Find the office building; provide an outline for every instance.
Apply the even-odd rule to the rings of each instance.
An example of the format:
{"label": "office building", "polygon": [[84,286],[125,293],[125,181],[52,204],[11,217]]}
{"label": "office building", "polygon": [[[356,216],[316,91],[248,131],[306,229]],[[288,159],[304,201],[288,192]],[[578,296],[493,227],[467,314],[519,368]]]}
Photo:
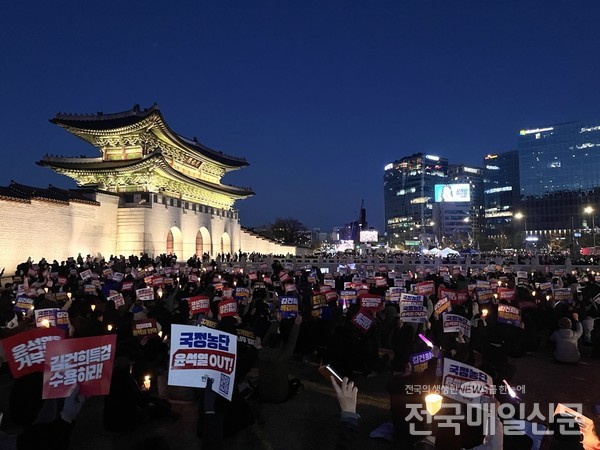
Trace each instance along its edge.
{"label": "office building", "polygon": [[444,184],[449,166],[446,158],[421,153],[417,153],[392,162],[385,167],[384,180],[385,230],[388,242],[392,246],[406,246],[408,241],[412,244],[424,241],[418,235],[432,233],[432,224],[435,184]]}
{"label": "office building", "polygon": [[[486,234],[491,237],[502,235],[509,235],[514,232],[513,221],[514,214],[520,211],[519,155],[517,150],[494,154],[489,154],[484,157],[483,165],[484,191],[483,199],[484,209],[484,229]],[[515,226],[520,227],[520,222]]]}
{"label": "office building", "polygon": [[[572,122],[538,128],[521,130],[518,139],[521,206],[525,221],[527,233],[542,236],[572,236],[574,230],[589,229],[589,223],[600,207],[600,120]],[[588,205],[595,211],[590,214],[583,211]]]}

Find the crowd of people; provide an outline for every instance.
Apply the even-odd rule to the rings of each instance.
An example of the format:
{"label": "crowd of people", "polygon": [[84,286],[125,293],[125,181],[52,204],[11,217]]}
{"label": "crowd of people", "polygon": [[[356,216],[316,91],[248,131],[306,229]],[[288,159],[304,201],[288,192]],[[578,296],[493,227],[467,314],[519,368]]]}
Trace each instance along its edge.
{"label": "crowd of people", "polygon": [[[232,401],[216,395],[210,386],[192,391],[199,408],[197,433],[204,449],[223,448],[225,440],[256,422],[249,402],[287,403],[304,388],[301,380],[290,377],[289,360],[312,356],[338,374],[340,379],[330,378],[342,410],[337,448],[349,448],[360,427],[356,408],[357,388],[350,380],[392,372],[391,381],[380,389],[388,391],[390,403],[391,440],[400,448],[473,449],[539,449],[536,437],[527,433],[503,434],[501,421],[493,434],[484,427],[461,423],[458,434],[413,418],[409,405],[423,401],[412,386],[440,386],[444,359],[476,367],[491,377],[494,386],[510,385],[517,371],[511,359],[551,348],[557,364],[578,364],[581,346],[588,346],[593,357],[600,358],[600,288],[591,272],[516,272],[507,266],[488,264],[484,270],[454,266],[419,267],[399,273],[377,263],[324,274],[317,265],[297,265],[271,258],[267,264],[260,255],[232,254],[212,259],[206,254],[180,263],[174,255],[97,258],[80,256],[63,261],[26,261],[18,266],[10,282],[5,283],[0,294],[0,338],[6,338],[36,327],[35,310],[53,308],[67,311],[69,338],[116,335],[116,351],[109,395],[104,398],[102,427],[109,432],[128,432],[151,420],[176,421],[180,418],[163,391],[144,388],[144,377],[150,374],[154,380],[164,379],[169,367],[169,338],[172,324],[212,326],[238,337],[243,329],[245,340],[239,340]],[[12,385],[9,411],[4,416],[18,432],[0,437],[0,448],[38,448],[69,448],[69,437],[85,399],[75,390],[62,401],[41,399],[42,373],[37,372],[16,379]],[[600,448],[593,431],[582,434],[572,416],[557,416],[566,420],[576,432],[564,434],[564,427],[543,438],[542,445],[554,450]],[[421,295],[423,320],[403,319],[401,294]],[[160,332],[141,339],[133,333],[136,321],[154,319]],[[466,320],[469,332],[444,330],[443,316],[449,312]],[[218,304],[228,297],[237,299],[237,314],[221,318]],[[199,313],[191,309],[190,298],[208,296],[210,311]],[[283,314],[280,298],[296,297],[297,312]],[[14,312],[19,296],[34,299],[31,311]],[[519,311],[513,323],[499,319],[504,304]],[[137,299],[135,291],[148,287],[154,290],[153,300]],[[517,401],[499,389],[493,400],[499,403]],[[121,292],[124,302],[121,307],[108,299]],[[415,363],[414,356],[429,352],[425,364]],[[258,368],[258,379],[249,375],[253,368]],[[250,295],[236,296],[238,289]],[[81,278],[89,270],[90,279]]]}

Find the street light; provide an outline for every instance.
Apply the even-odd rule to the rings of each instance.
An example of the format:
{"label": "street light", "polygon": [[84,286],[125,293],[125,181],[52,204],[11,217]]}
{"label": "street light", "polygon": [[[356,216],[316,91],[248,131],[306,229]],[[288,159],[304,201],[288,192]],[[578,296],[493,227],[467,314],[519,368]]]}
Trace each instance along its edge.
{"label": "street light", "polygon": [[591,215],[592,219],[592,231],[593,243],[594,249],[596,245],[595,232],[595,220],[594,209],[590,206],[588,206],[584,208],[584,213],[589,214]]}
{"label": "street light", "polygon": [[523,213],[519,212],[518,212],[514,214],[514,218],[518,220],[524,219],[524,229],[526,235],[527,233],[527,226],[526,217]]}

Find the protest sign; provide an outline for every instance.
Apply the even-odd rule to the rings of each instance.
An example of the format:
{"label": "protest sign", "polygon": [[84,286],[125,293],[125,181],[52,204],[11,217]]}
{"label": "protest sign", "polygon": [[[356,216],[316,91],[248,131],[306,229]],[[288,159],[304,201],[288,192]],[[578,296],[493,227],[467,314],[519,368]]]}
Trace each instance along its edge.
{"label": "protest sign", "polygon": [[331,279],[326,279],[323,281],[323,285],[326,286],[331,287],[329,288],[335,289],[335,280]]}
{"label": "protest sign", "polygon": [[489,281],[483,280],[476,280],[476,287],[479,288],[486,289],[490,289],[491,287],[491,285]]}
{"label": "protest sign", "polygon": [[226,399],[231,401],[234,388],[234,381],[237,351],[237,340],[235,336],[225,332],[204,327],[198,327],[182,325],[172,325],[169,372],[168,385],[205,388],[209,377],[213,380],[212,390]]}
{"label": "protest sign", "polygon": [[443,373],[441,394],[448,398],[455,400],[462,403],[473,405],[478,405],[492,402],[494,398],[494,388],[492,378],[486,373],[474,367],[448,358],[444,358]]}
{"label": "protest sign", "polygon": [[97,289],[96,285],[92,284],[86,284],[84,287],[84,292],[89,295],[97,295]]}
{"label": "protest sign", "polygon": [[381,308],[382,300],[380,296],[368,295],[364,295],[360,297],[360,304],[361,308],[373,311],[377,311]]}
{"label": "protest sign", "polygon": [[464,336],[470,338],[471,326],[469,319],[459,315],[453,314],[443,314],[443,329],[444,333],[458,332],[462,332]]}
{"label": "protest sign", "polygon": [[516,295],[516,290],[514,289],[502,288],[498,288],[498,298],[501,300],[508,301],[512,301],[515,299]]}
{"label": "protest sign", "polygon": [[251,346],[255,345],[256,336],[254,331],[247,329],[238,327],[236,330],[237,339],[239,343]]}
{"label": "protest sign", "polygon": [[450,289],[440,286],[438,290],[438,298],[442,298],[447,297],[452,303],[461,304],[465,303],[468,299],[469,294],[468,291],[456,290]]}
{"label": "protest sign", "polygon": [[430,280],[431,281],[427,281],[421,282],[416,284],[415,289],[415,293],[419,295],[428,296],[435,293],[435,285],[434,281]]}
{"label": "protest sign", "polygon": [[572,302],[572,294],[570,288],[557,288],[553,290],[553,294],[554,300],[558,302],[559,301]]}
{"label": "protest sign", "polygon": [[122,281],[124,277],[124,274],[119,272],[114,272],[112,276],[112,279],[118,283]]}
{"label": "protest sign", "polygon": [[487,304],[493,301],[494,299],[494,291],[491,289],[483,289],[477,288],[476,291],[477,300],[479,304]]}
{"label": "protest sign", "polygon": [[34,308],[33,307],[34,299],[23,295],[16,297],[15,304],[13,308],[14,312],[22,312],[24,313],[29,311]]}
{"label": "protest sign", "polygon": [[107,301],[113,301],[115,305],[115,308],[120,308],[118,307],[124,306],[125,303],[123,295],[121,293],[117,293],[117,294],[107,297]]}
{"label": "protest sign", "polygon": [[373,324],[373,318],[369,310],[360,309],[351,319],[351,323],[358,328],[361,332],[365,334],[369,331]]}
{"label": "protest sign", "polygon": [[136,294],[137,300],[144,301],[149,301],[154,300],[154,290],[151,286],[146,288],[138,289],[136,290]]}
{"label": "protest sign", "polygon": [[499,304],[498,309],[497,322],[518,327],[520,327],[521,323],[521,313],[520,309],[509,305]]}
{"label": "protest sign", "polygon": [[522,278],[527,279],[528,277],[528,272],[526,271],[517,271],[517,278]]}
{"label": "protest sign", "polygon": [[422,304],[422,301],[420,304],[412,302],[406,302],[400,299],[400,319],[402,322],[423,323],[427,323],[428,316],[427,307]]}
{"label": "protest sign", "polygon": [[214,329],[218,328],[219,322],[205,315],[201,314],[198,317],[198,325]]}
{"label": "protest sign", "polygon": [[443,298],[436,303],[434,310],[434,314],[436,318],[439,318],[443,313],[452,311],[451,310],[451,303],[447,298]]}
{"label": "protest sign", "polygon": [[81,279],[85,281],[92,278],[92,271],[89,269],[86,270],[81,272],[80,275]]}
{"label": "protest sign", "polygon": [[201,314],[207,314],[210,310],[210,304],[208,296],[194,296],[182,300],[187,300],[190,310],[190,315]]}
{"label": "protest sign", "polygon": [[80,387],[79,394],[84,396],[105,395],[109,394],[115,352],[116,334],[54,341],[47,342],[45,360],[44,364],[43,399],[68,397],[76,384]]}
{"label": "protest sign", "polygon": [[45,309],[41,309],[35,310],[35,317],[36,327],[43,327],[47,328],[56,326],[56,311],[58,311],[58,308],[47,308]]}
{"label": "protest sign", "polygon": [[121,291],[129,291],[133,290],[133,288],[134,282],[130,282],[132,281],[128,282],[123,282],[122,284]]}
{"label": "protest sign", "polygon": [[234,299],[227,299],[221,301],[218,306],[218,313],[221,318],[226,317],[233,317],[238,315],[237,301]]}
{"label": "protest sign", "polygon": [[284,290],[286,293],[291,292],[296,292],[297,290],[296,285],[293,283],[288,283],[284,285]]}
{"label": "protest sign", "polygon": [[294,296],[283,296],[279,298],[279,309],[282,319],[289,318],[295,318],[298,313],[298,298]]}
{"label": "protest sign", "polygon": [[378,287],[386,287],[387,285],[387,279],[383,277],[375,277],[375,285]]}
{"label": "protest sign", "polygon": [[51,341],[64,339],[66,334],[63,330],[56,328],[36,328],[15,334],[0,341],[4,349],[8,365],[12,375],[15,379],[34,372],[43,372],[44,368],[44,361],[47,342]]}
{"label": "protest sign", "polygon": [[132,333],[134,337],[143,338],[145,337],[156,336],[158,335],[158,328],[156,320],[152,319],[146,319],[142,320],[135,320],[132,325]]}
{"label": "protest sign", "polygon": [[66,331],[69,331],[70,323],[69,318],[68,311],[65,311],[57,309],[55,312],[56,322],[56,327],[60,328]]}
{"label": "protest sign", "polygon": [[357,302],[357,294],[355,290],[347,289],[349,290],[344,290],[340,291],[340,300],[341,298],[343,304],[356,304]]}
{"label": "protest sign", "polygon": [[413,367],[413,373],[422,373],[427,369],[429,360],[433,359],[433,354],[431,350],[426,351],[410,355],[411,364]]}

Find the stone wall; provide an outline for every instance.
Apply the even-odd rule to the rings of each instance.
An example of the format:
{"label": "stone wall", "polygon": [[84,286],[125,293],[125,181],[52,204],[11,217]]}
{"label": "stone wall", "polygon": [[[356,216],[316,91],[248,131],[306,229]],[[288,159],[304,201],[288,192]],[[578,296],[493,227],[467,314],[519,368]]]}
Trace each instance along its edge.
{"label": "stone wall", "polygon": [[208,253],[212,256],[222,253],[244,252],[249,253],[256,252],[266,254],[296,254],[296,247],[280,245],[242,230],[237,219],[158,204],[128,208],[119,208],[119,196],[97,192],[96,199],[101,206],[74,202],[68,204],[48,201],[33,200],[29,203],[0,199],[0,245],[0,267],[6,267],[6,275],[12,274],[17,265],[30,257],[37,262],[43,257],[49,260],[63,260],[70,256],[93,254],[102,256],[139,254],[145,251],[153,256],[167,252],[167,237],[170,230],[173,235],[174,250],[180,260],[185,260],[197,253]]}

